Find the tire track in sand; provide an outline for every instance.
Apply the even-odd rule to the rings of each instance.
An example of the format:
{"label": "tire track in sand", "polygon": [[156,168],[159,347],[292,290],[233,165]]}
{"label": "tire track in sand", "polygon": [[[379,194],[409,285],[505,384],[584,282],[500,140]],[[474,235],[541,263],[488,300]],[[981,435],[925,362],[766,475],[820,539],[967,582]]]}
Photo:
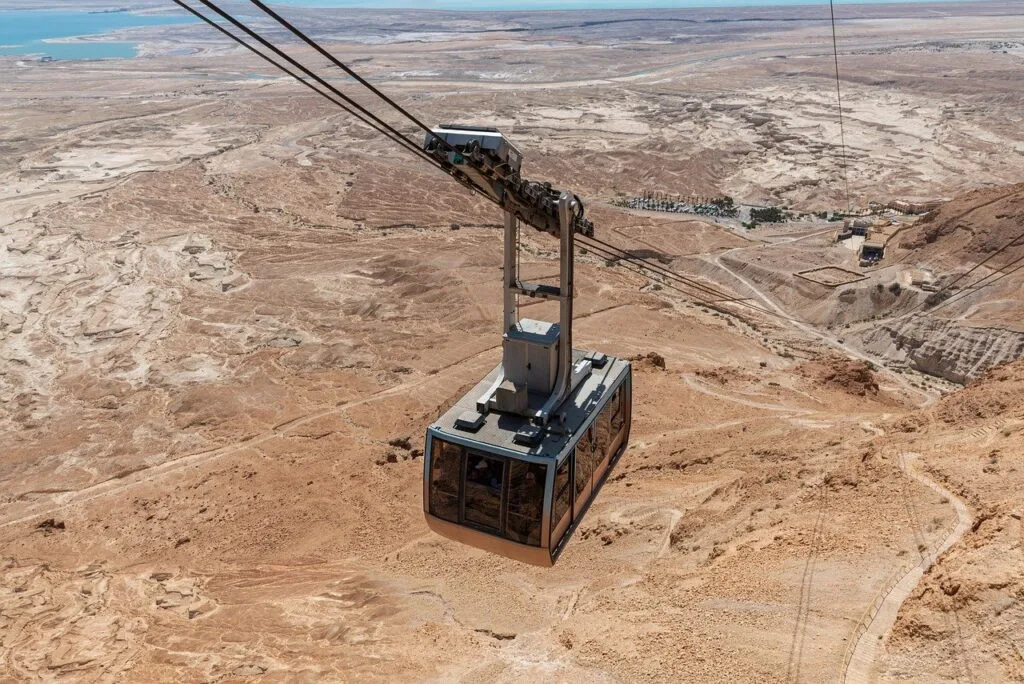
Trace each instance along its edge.
{"label": "tire track in sand", "polygon": [[350,401],[276,425],[270,431],[210,450],[195,453],[147,467],[143,466],[124,475],[116,476],[78,490],[55,493],[54,500],[40,505],[16,518],[0,523],[0,530],[44,516],[51,516],[72,506],[86,503],[100,497],[116,493],[125,489],[147,483],[179,471],[191,465],[195,465],[233,454],[286,435],[297,428],[324,417],[402,393],[437,379],[439,373],[467,361],[472,360],[498,349],[502,345],[493,345],[483,350],[463,358],[413,381],[402,383],[374,393],[364,398]]}
{"label": "tire track in sand", "polygon": [[[143,466],[125,475],[113,477],[78,490],[56,493],[50,501],[38,505],[12,519],[0,522],[0,530],[46,516],[52,516],[71,507],[136,486],[148,483],[177,472],[189,466],[194,466],[243,451],[252,447],[286,435],[292,430],[324,417],[399,394],[428,383],[438,381],[440,373],[467,362],[481,357],[501,348],[501,344],[491,346],[428,372],[421,378],[381,390],[361,399],[357,399],[311,413],[273,427],[270,431],[210,450],[200,452],[150,466]],[[577,320],[587,318],[620,308],[626,305],[616,304],[576,316]]]}
{"label": "tire track in sand", "polygon": [[0,529],[5,528],[43,516],[50,516],[77,504],[84,504],[97,498],[150,482],[188,467],[233,454],[288,434],[291,430],[323,417],[351,408],[382,399],[413,388],[434,377],[428,376],[415,382],[403,383],[381,391],[363,399],[344,403],[338,406],[316,412],[275,427],[269,432],[239,442],[203,452],[199,452],[154,465],[133,470],[125,475],[119,475],[81,489],[57,494],[53,505],[42,505],[16,518],[0,523]]}
{"label": "tire track in sand", "polygon": [[920,456],[915,453],[907,453],[901,464],[905,474],[928,487],[941,496],[947,498],[956,511],[957,523],[940,545],[926,555],[900,578],[886,593],[878,608],[867,622],[855,645],[851,658],[844,671],[842,681],[846,684],[866,684],[871,681],[875,664],[882,649],[882,644],[896,622],[900,608],[917,586],[924,574],[944,552],[956,544],[974,522],[967,505],[947,489],[914,468],[914,463]]}

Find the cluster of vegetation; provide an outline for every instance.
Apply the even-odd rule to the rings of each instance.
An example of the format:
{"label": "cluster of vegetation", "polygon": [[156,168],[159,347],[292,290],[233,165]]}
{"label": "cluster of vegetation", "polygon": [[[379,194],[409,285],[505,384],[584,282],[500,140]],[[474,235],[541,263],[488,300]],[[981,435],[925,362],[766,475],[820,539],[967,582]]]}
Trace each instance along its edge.
{"label": "cluster of vegetation", "polygon": [[[611,201],[613,205],[625,208],[674,213],[684,213],[717,218],[735,218],[739,212],[739,207],[731,196],[725,195],[717,197],[680,197],[658,192],[645,192],[641,197],[619,197]],[[831,222],[842,221],[847,215],[837,212],[791,213],[787,207],[756,207],[750,209],[750,219],[741,223],[744,228],[753,229],[764,223],[780,223],[793,220],[814,217]]]}
{"label": "cluster of vegetation", "polygon": [[951,291],[941,290],[940,291],[929,294],[924,303],[925,307],[930,308],[934,307],[950,298],[952,295]]}
{"label": "cluster of vegetation", "polygon": [[741,223],[743,227],[749,230],[755,228],[761,223],[780,223],[794,219],[793,215],[788,212],[785,207],[781,208],[775,207],[767,207],[763,208],[751,208],[750,213],[750,221]]}
{"label": "cluster of vegetation", "polygon": [[750,212],[751,223],[780,223],[788,220],[789,214],[781,209],[776,207],[768,207],[764,208],[752,208]]}
{"label": "cluster of vegetation", "polygon": [[711,199],[710,203],[723,209],[731,209],[735,206],[733,198],[730,196],[726,195],[721,197]]}
{"label": "cluster of vegetation", "polygon": [[624,198],[618,198],[612,201],[614,205],[626,208],[675,213],[683,213],[714,217],[734,217],[739,212],[732,197],[726,196],[712,198],[698,197],[691,197],[685,198],[668,196],[661,193],[645,193],[644,197]]}

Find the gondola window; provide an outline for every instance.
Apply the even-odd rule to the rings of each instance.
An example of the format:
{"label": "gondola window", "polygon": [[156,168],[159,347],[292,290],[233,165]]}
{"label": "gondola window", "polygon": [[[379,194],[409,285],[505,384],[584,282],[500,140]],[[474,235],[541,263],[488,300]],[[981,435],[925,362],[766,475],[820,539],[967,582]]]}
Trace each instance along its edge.
{"label": "gondola window", "polygon": [[459,445],[438,439],[434,439],[434,455],[431,471],[430,512],[437,517],[453,522],[458,522],[459,516],[459,492],[463,455],[463,448]]}
{"label": "gondola window", "polygon": [[577,501],[579,501],[584,490],[589,483],[592,477],[596,463],[599,459],[595,457],[594,444],[592,438],[593,430],[587,429],[581,437],[576,448],[575,489]]}
{"label": "gondola window", "polygon": [[538,547],[541,540],[541,528],[544,498],[544,491],[547,469],[545,465],[512,460],[510,466],[506,536],[511,540]]}
{"label": "gondola window", "polygon": [[558,524],[569,510],[571,502],[570,467],[571,458],[566,458],[556,472],[554,484],[554,495],[551,516],[551,530],[554,531]]}
{"label": "gondola window", "polygon": [[470,453],[466,460],[465,501],[465,521],[488,531],[496,533],[500,530],[502,489],[505,476],[505,459],[496,458]]}

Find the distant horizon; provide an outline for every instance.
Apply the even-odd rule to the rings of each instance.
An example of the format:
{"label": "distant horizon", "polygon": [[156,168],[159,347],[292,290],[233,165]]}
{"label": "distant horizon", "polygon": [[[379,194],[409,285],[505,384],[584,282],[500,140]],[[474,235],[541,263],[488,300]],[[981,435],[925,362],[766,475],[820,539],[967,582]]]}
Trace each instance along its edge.
{"label": "distant horizon", "polygon": [[[518,0],[514,2],[507,0],[373,0],[274,0],[271,4],[310,8],[353,9],[401,9],[405,10],[482,12],[491,11],[575,11],[598,10],[688,9],[717,9],[828,5],[830,0]],[[976,4],[984,0],[834,0],[836,5],[942,4]]]}
{"label": "distant horizon", "polygon": [[[0,56],[21,55],[65,59],[128,58],[136,55],[136,40],[116,32],[157,25],[190,24],[198,21],[164,0],[150,0],[155,5],[169,5],[167,12],[151,12],[149,6],[124,8],[99,0],[88,7],[16,9],[12,7],[0,9],[5,21],[0,24]],[[575,12],[598,11],[630,11],[680,9],[769,9],[827,6],[829,0],[515,0],[362,0],[272,0],[273,5],[300,8],[430,11],[478,13],[494,12],[517,13],[552,11]],[[835,0],[838,5],[855,6],[941,3],[952,5],[976,4],[981,0],[891,0],[885,3],[874,0]],[[935,14],[944,15],[948,12],[932,10]]]}
{"label": "distant horizon", "polygon": [[[340,9],[429,11],[488,12],[584,11],[695,9],[737,9],[827,6],[830,0],[269,0],[271,5],[310,9]],[[14,0],[0,0],[0,12],[45,12],[49,11],[86,13],[118,11],[135,15],[166,7],[173,14],[182,10],[165,0],[150,0],[152,7],[146,3],[132,3],[127,6],[118,5],[117,0],[98,0],[86,7],[69,7],[59,1],[51,5],[37,0],[31,3]],[[964,5],[982,4],[987,0],[833,0],[837,6],[852,6],[922,4]],[[227,7],[236,3],[228,0]]]}

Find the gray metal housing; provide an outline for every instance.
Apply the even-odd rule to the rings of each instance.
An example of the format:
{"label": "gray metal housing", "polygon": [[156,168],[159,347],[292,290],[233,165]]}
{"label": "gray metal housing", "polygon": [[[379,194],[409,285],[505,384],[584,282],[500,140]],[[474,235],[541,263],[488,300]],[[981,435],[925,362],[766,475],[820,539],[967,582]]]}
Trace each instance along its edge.
{"label": "gray metal housing", "polygon": [[[541,440],[533,445],[522,443],[517,436],[536,427],[526,417],[491,412],[476,430],[459,428],[457,424],[466,413],[475,413],[475,397],[501,373],[501,366],[496,367],[473,389],[427,429],[424,463],[423,508],[429,526],[437,533],[467,544],[535,565],[549,566],[553,564],[628,443],[630,421],[627,417],[625,434],[621,435],[598,481],[573,516],[568,530],[552,545],[551,532],[552,499],[557,469],[573,454],[580,439],[598,417],[618,388],[623,387],[628,401],[631,390],[631,367],[628,361],[605,356],[603,369],[592,368],[587,376],[558,408],[558,415],[565,420],[538,432]],[[461,445],[474,452],[547,465],[540,547],[527,546],[477,529],[436,518],[430,512],[430,478],[435,438]],[[594,355],[575,349],[573,357],[579,360]]]}

